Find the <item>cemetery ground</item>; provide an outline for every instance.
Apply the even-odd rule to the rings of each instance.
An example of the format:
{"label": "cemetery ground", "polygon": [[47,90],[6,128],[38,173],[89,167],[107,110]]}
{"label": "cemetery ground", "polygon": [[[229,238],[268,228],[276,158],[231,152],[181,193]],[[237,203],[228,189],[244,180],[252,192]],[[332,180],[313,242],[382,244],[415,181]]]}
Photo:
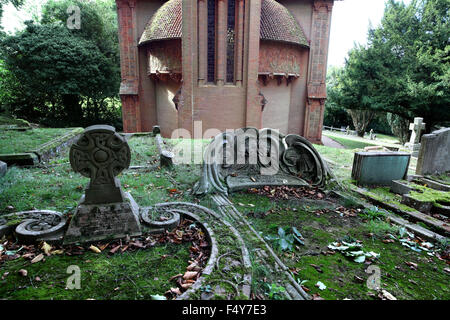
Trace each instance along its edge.
{"label": "cemetery ground", "polygon": [[[273,249],[303,289],[315,299],[385,299],[390,297],[386,292],[399,299],[446,299],[450,298],[448,258],[448,242],[434,242],[432,247],[426,239],[409,234],[408,230],[390,222],[387,211],[371,205],[361,196],[352,192],[351,170],[354,150],[315,146],[331,167],[336,179],[326,190],[282,187],[266,187],[231,194],[229,198],[236,208]],[[170,298],[176,297],[171,291],[181,289],[180,278],[199,255],[192,249],[197,238],[176,238],[177,233],[201,235],[200,227],[190,231],[189,221],[185,221],[179,228],[163,235],[154,235],[138,240],[130,239],[94,243],[94,248],[87,245],[62,247],[55,245],[24,246],[13,243],[11,239],[2,239],[0,270],[0,299],[159,299],[165,295]],[[71,216],[89,179],[74,173],[69,164],[68,150],[64,150],[56,157],[31,167],[11,167],[0,181],[0,215],[37,208],[59,211]],[[171,169],[161,168],[154,138],[150,136],[135,136],[128,139],[132,155],[131,166],[119,176],[124,190],[131,193],[140,206],[150,206],[156,203],[179,201],[197,203],[216,211],[220,209],[210,196],[195,198],[190,192],[201,174],[201,166],[190,164],[176,165]],[[271,270],[255,261],[254,238],[242,236],[250,252],[252,280],[252,299],[283,299],[284,288],[273,281]],[[67,268],[71,265],[78,265],[82,271],[81,290],[66,290]],[[379,267],[383,292],[369,289],[366,283],[369,275],[366,271],[370,265]],[[370,254],[361,261],[338,248],[344,241]],[[330,189],[353,196],[338,197]],[[387,190],[369,190],[380,195]],[[404,246],[405,240],[416,245]],[[177,141],[165,140],[169,146]],[[202,288],[201,292],[208,292],[209,288]],[[301,238],[295,242],[293,235]],[[202,146],[208,141],[199,141]]]}

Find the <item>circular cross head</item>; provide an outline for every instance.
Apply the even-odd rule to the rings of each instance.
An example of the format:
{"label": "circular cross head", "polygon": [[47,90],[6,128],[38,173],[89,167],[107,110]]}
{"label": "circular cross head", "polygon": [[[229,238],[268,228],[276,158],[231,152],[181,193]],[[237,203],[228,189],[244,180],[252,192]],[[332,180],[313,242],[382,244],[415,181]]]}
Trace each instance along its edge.
{"label": "circular cross head", "polygon": [[79,140],[72,145],[70,151],[70,162],[73,170],[91,179],[91,184],[108,184],[114,182],[114,177],[124,170],[128,168],[130,164],[131,156],[130,149],[126,140],[116,132],[114,127],[105,125],[94,125],[85,129]]}

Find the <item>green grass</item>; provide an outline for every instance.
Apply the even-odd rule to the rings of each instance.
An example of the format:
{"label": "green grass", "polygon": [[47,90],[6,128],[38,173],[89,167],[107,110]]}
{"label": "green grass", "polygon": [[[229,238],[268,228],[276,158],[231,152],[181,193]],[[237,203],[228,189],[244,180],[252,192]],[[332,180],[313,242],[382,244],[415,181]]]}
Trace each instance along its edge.
{"label": "green grass", "polygon": [[0,154],[5,154],[18,153],[29,152],[35,149],[41,145],[55,138],[59,137],[64,134],[70,132],[71,129],[67,128],[34,128],[36,129],[25,130],[27,131],[4,130],[0,130]]}
{"label": "green grass", "polygon": [[323,131],[323,135],[329,137],[345,146],[347,148],[353,149],[358,148],[364,148],[367,146],[373,146],[378,145],[401,148],[402,147],[399,143],[398,139],[395,137],[384,135],[377,134],[377,140],[370,140],[363,138],[355,136],[347,135],[337,132]]}
{"label": "green grass", "polygon": [[[189,243],[179,245],[169,244],[156,246],[149,249],[116,254],[111,256],[106,253],[96,254],[89,251],[80,256],[55,255],[48,257],[43,261],[33,264],[22,258],[8,262],[2,266],[2,274],[9,271],[9,275],[4,280],[0,280],[0,298],[24,300],[35,299],[83,299],[113,300],[124,299],[151,299],[151,295],[162,295],[176,284],[168,280],[173,276],[185,272],[189,258]],[[66,289],[67,280],[73,273],[67,273],[67,268],[72,265],[79,266],[81,273],[81,289]],[[17,272],[21,269],[28,270],[28,274],[25,278]],[[35,281],[37,276],[42,281]]]}
{"label": "green grass", "polygon": [[363,149],[368,146],[375,146],[376,144],[369,143],[350,139],[343,138],[335,136],[331,136],[332,139],[336,141],[342,145],[347,149]]}
{"label": "green grass", "polygon": [[[366,283],[368,276],[366,272],[367,265],[354,262],[339,253],[332,255],[324,255],[320,253],[327,250],[327,245],[347,235],[352,236],[362,241],[364,250],[380,253],[380,259],[374,262],[381,270],[381,283],[382,287],[399,299],[441,299],[446,300],[450,298],[450,290],[448,286],[448,276],[443,270],[447,265],[434,257],[430,257],[423,253],[417,253],[405,247],[401,246],[399,242],[386,244],[381,241],[387,233],[395,234],[398,228],[383,221],[374,220],[365,222],[361,217],[342,217],[333,212],[316,216],[312,211],[326,207],[333,208],[335,205],[320,201],[301,202],[297,201],[269,201],[252,194],[240,193],[232,195],[231,199],[238,209],[245,214],[257,231],[261,232],[262,236],[269,235],[276,235],[278,227],[296,227],[302,234],[305,239],[305,246],[301,246],[292,253],[284,253],[279,251],[279,256],[288,267],[296,273],[295,277],[300,281],[305,280],[304,286],[310,290],[310,294],[319,293],[324,299],[374,299],[367,294],[374,291],[367,288]],[[418,264],[418,270],[411,270],[404,261],[411,261]],[[320,280],[328,287],[322,291],[314,285]],[[255,218],[254,212],[266,212],[272,210],[267,216]],[[324,273],[319,273],[311,264],[319,266]],[[355,275],[363,279],[362,283],[355,279]],[[247,206],[254,203],[255,207]],[[246,205],[241,207],[238,203]]]}
{"label": "green grass", "polygon": [[[64,150],[59,157],[53,159],[44,167],[26,169],[17,167],[13,167],[7,171],[6,175],[0,178],[0,214],[9,213],[8,206],[14,207],[14,211],[32,210],[33,208],[54,210],[68,213],[72,213],[90,180],[73,171],[68,160],[68,150]],[[186,200],[193,201],[193,197],[189,194],[189,190],[199,177],[201,171],[199,165],[184,164],[171,170],[159,168],[159,159],[156,155],[156,147],[153,138],[149,137],[130,138],[129,144],[132,151],[132,166],[141,165],[147,168],[138,170],[126,170],[118,176],[124,190],[130,192],[140,206],[146,206],[165,201]],[[175,188],[177,192],[171,192]]]}
{"label": "green grass", "polygon": [[12,118],[4,114],[0,115],[0,126],[12,126],[25,127],[29,126],[29,122],[25,120]]}

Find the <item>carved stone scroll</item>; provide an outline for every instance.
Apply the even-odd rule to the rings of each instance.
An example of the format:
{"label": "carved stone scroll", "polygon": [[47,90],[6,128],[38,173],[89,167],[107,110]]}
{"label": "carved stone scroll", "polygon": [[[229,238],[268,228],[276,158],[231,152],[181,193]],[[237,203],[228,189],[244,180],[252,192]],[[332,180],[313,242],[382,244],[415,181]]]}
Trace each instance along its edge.
{"label": "carved stone scroll", "polygon": [[215,137],[204,153],[204,160],[202,176],[193,189],[194,194],[199,195],[214,192],[226,194],[233,191],[255,187],[261,187],[267,185],[280,185],[301,186],[324,187],[329,170],[320,155],[310,142],[301,136],[291,134],[286,136],[273,129],[242,128],[231,132],[227,131]]}

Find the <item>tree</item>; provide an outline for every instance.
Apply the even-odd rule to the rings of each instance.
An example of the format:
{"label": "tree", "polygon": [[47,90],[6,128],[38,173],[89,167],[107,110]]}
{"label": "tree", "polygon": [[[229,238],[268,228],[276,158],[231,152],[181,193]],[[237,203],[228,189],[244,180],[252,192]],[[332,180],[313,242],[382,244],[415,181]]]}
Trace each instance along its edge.
{"label": "tree", "polygon": [[[388,112],[396,115],[390,122],[394,125],[402,125],[416,117],[424,117],[429,132],[437,124],[445,125],[450,119],[450,0],[414,0],[408,5],[393,0],[389,0],[386,5],[384,16],[380,27],[369,30],[367,46],[356,46],[350,52],[343,71],[337,77],[336,84],[329,93],[329,98],[333,103],[351,110],[353,121],[359,125],[359,135],[363,135],[367,125],[359,121],[371,120],[370,112]],[[404,139],[403,128],[392,129],[399,134],[400,140]]]}
{"label": "tree", "polygon": [[379,79],[379,75],[382,70],[381,65],[372,63],[373,57],[376,53],[374,49],[361,46],[357,46],[349,52],[349,56],[346,61],[345,68],[340,72],[336,76],[335,84],[329,90],[328,95],[330,103],[334,103],[347,109],[351,117],[358,136],[363,137],[368,125],[375,115],[379,103],[377,99],[373,96],[373,92],[377,90],[382,84]]}
{"label": "tree", "polygon": [[[328,126],[341,127],[343,126],[346,127],[353,121],[344,107],[338,104],[332,99],[327,99],[325,104],[324,121],[324,125]],[[327,94],[329,97],[331,93],[335,88],[337,84],[337,78],[342,71],[342,68],[332,67],[328,69],[326,82],[327,86]]]}
{"label": "tree", "polygon": [[406,119],[411,119],[417,116],[425,118],[428,132],[436,125],[450,120],[450,57],[450,0],[414,0],[408,5],[389,0],[386,6],[384,16],[380,27],[369,32],[369,43],[371,47],[377,48],[381,54],[375,58],[384,61],[386,67],[382,76],[385,84],[378,92],[374,92],[379,98],[387,100],[381,106],[383,110],[396,114]]}
{"label": "tree", "polygon": [[401,144],[405,144],[408,140],[409,128],[409,121],[406,119],[398,115],[390,113],[387,113],[386,117],[389,124],[394,135],[399,138]]}
{"label": "tree", "polygon": [[110,62],[93,43],[69,33],[67,28],[59,26],[37,25],[27,21],[25,30],[17,35],[7,37],[2,41],[1,46],[5,60],[5,65],[14,80],[12,84],[14,96],[9,102],[12,110],[29,118],[40,117],[67,120],[69,125],[75,124],[83,118],[83,112],[81,106],[82,97],[95,97],[102,94],[104,83],[108,82],[107,76],[110,72]]}
{"label": "tree", "polygon": [[[25,30],[3,40],[0,49],[5,57],[4,65],[11,77],[2,89],[9,91],[8,98],[3,102],[15,115],[34,121],[42,121],[49,125],[78,125],[83,126],[101,122],[111,124],[121,129],[121,119],[120,102],[118,95],[120,80],[120,63],[115,6],[114,0],[83,1],[75,0],[48,0],[42,8],[42,19],[35,23],[27,22]],[[68,9],[72,5],[79,6],[81,14],[81,29],[69,29],[66,24],[69,17]]]}

